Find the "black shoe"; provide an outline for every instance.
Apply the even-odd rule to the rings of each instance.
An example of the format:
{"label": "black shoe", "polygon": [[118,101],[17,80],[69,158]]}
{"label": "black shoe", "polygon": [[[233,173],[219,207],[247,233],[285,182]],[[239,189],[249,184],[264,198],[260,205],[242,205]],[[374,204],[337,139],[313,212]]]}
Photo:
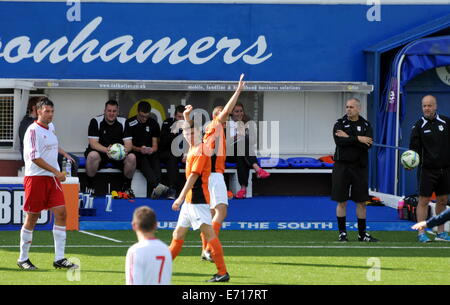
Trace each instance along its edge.
{"label": "black shoe", "polygon": [[172,188],[169,188],[167,195],[167,199],[175,200],[177,197],[176,190]]}
{"label": "black shoe", "polygon": [[224,274],[226,275],[221,275],[215,274],[211,279],[206,281],[207,282],[228,282],[230,279],[230,277],[228,273]]}
{"label": "black shoe", "polygon": [[160,197],[166,195],[169,190],[170,189],[166,186],[162,184],[158,184],[154,189],[151,195],[151,199],[159,199]]}
{"label": "black shoe", "polygon": [[135,199],[135,195],[133,189],[132,191],[131,187],[124,189],[124,193],[125,193],[127,198],[125,199]]}
{"label": "black shoe", "polygon": [[341,242],[348,242],[347,233],[345,232],[340,232],[339,235],[338,241]]}
{"label": "black shoe", "polygon": [[37,270],[38,268],[32,264],[30,260],[28,258],[26,261],[20,262],[18,260],[17,265],[18,265],[20,269],[27,270]]}
{"label": "black shoe", "polygon": [[358,240],[361,242],[378,242],[379,240],[371,236],[370,234],[366,233],[361,237],[362,236],[358,236]]}
{"label": "black shoe", "polygon": [[72,263],[68,260],[65,258],[62,259],[54,262],[53,261],[53,266],[57,269],[77,269],[80,267],[77,265]]}

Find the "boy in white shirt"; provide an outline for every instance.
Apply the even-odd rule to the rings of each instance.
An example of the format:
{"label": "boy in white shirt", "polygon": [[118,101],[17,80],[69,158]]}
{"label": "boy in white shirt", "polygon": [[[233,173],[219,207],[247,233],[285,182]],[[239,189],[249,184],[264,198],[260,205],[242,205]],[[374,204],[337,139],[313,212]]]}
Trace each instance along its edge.
{"label": "boy in white shirt", "polygon": [[170,285],[172,273],[172,257],[168,246],[154,236],[157,226],[156,216],[153,210],[145,205],[136,209],[133,215],[132,225],[133,229],[136,233],[139,242],[129,248],[126,257],[126,285]]}

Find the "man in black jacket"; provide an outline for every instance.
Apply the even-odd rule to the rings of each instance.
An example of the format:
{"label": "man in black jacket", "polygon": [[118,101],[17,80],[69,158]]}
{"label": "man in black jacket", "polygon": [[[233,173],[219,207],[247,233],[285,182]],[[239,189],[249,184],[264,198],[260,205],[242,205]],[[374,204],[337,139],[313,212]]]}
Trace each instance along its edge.
{"label": "man in black jacket", "polygon": [[[450,118],[437,114],[437,102],[435,97],[431,95],[427,95],[422,98],[422,108],[423,116],[414,125],[411,134],[409,148],[419,154],[420,158],[419,195],[419,201],[417,209],[417,219],[419,223],[427,219],[428,205],[433,192],[436,192],[436,204],[435,211],[437,215],[445,210],[450,190]],[[450,237],[444,230],[444,225],[438,226],[438,233],[435,239],[437,241],[450,241]],[[425,234],[424,230],[419,230],[418,238],[420,242],[429,242],[432,240]]]}
{"label": "man in black jacket", "polygon": [[336,122],[333,129],[333,134],[336,147],[334,158],[335,162],[332,175],[332,200],[337,201],[337,207],[336,211],[339,231],[339,241],[348,242],[346,228],[346,206],[349,199],[353,200],[357,205],[356,212],[358,220],[359,241],[368,242],[376,242],[376,239],[366,232],[366,207],[365,202],[369,199],[368,190],[368,150],[372,144],[373,132],[370,123],[360,116],[361,106],[360,101],[356,98],[352,98],[346,101],[346,115]]}

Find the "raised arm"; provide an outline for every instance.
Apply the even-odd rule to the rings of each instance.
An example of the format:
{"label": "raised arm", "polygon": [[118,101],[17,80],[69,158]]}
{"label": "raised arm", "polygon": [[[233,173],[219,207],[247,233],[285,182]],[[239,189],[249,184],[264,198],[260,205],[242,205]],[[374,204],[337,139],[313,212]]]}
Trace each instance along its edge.
{"label": "raised arm", "polygon": [[228,117],[231,113],[236,104],[242,90],[244,89],[245,83],[243,80],[245,74],[241,74],[237,89],[236,90],[230,99],[224,107],[224,108],[217,117],[220,122],[223,123],[227,121]]}

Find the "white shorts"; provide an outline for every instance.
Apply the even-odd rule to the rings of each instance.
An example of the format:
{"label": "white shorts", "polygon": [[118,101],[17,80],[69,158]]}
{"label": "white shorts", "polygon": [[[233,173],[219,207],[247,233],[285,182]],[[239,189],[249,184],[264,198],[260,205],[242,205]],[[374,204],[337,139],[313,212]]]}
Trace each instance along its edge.
{"label": "white shorts", "polygon": [[213,209],[219,204],[224,204],[228,205],[228,199],[227,188],[225,183],[223,174],[221,173],[215,173],[215,172],[210,174],[208,184],[208,188],[210,195],[210,208]]}
{"label": "white shorts", "polygon": [[187,228],[191,227],[195,230],[199,229],[202,224],[212,225],[212,218],[209,206],[209,204],[193,204],[184,202],[181,209],[177,224],[177,227],[182,227]]}

